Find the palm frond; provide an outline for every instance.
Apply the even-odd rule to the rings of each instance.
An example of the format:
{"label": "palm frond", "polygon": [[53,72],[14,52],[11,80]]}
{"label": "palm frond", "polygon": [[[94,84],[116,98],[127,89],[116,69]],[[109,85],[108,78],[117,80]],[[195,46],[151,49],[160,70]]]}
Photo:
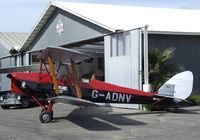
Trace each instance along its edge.
{"label": "palm frond", "polygon": [[175,48],[168,48],[166,49],[162,52],[156,48],[154,48],[149,50],[149,79],[152,86],[153,91],[155,91],[170,78],[176,74],[184,70],[183,66],[181,66],[177,64],[173,64],[169,63],[169,59],[170,60],[173,58],[174,54]]}

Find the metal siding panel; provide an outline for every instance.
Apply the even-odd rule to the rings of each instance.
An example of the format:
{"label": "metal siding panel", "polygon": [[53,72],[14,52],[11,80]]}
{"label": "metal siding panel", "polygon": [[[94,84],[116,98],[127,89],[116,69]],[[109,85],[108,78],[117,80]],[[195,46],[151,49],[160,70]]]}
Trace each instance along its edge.
{"label": "metal siding panel", "polygon": [[[130,32],[130,44],[131,46],[130,51],[130,56],[123,56],[111,57],[111,36],[108,36],[104,37],[104,52],[105,70],[105,80],[106,82],[131,88],[140,89],[139,85],[140,80],[139,69],[139,61],[140,57],[139,53],[141,45],[141,34],[140,30],[134,30]],[[138,109],[140,105],[136,104],[110,104],[111,106],[118,107],[133,108]]]}
{"label": "metal siding panel", "polygon": [[16,66],[15,63],[15,59],[16,58],[12,57],[10,59],[10,65],[11,67]]}
{"label": "metal siding panel", "polygon": [[[10,83],[11,83],[10,79],[7,78],[7,74],[1,74],[2,78],[1,85],[1,89],[2,91],[7,90],[11,89],[10,88]],[[11,63],[10,58],[6,58],[6,59],[1,60],[1,65],[2,69],[4,67],[10,67],[11,65],[10,61]]]}
{"label": "metal siding panel", "polygon": [[199,62],[200,56],[199,58],[200,50],[200,40],[199,36],[195,36],[179,35],[154,35],[150,34],[149,37],[149,48],[158,48],[161,50],[172,47],[176,48],[174,56],[171,62],[174,63],[184,66],[185,70],[189,70],[193,72],[194,76],[194,80],[193,89],[194,92],[200,92],[200,84],[199,86],[200,80],[200,60]]}
{"label": "metal siding panel", "polygon": [[134,30],[130,32],[131,40],[131,51],[130,55],[124,56],[111,57],[110,54],[111,42],[111,36],[106,36],[104,41],[105,47],[105,81],[111,83],[127,87],[132,88],[139,89],[139,81],[140,83],[139,74],[139,51],[141,38],[140,40],[140,34],[139,30]]}
{"label": "metal siding panel", "polygon": [[[31,44],[32,50],[35,50],[47,47],[48,46],[58,46],[65,43],[69,43],[71,42],[78,41],[90,38],[96,37],[105,33],[106,33],[110,32],[93,24],[89,22],[79,18],[67,12],[60,9],[57,9],[52,15],[44,26],[39,33],[35,39]],[[56,31],[56,26],[58,23],[60,19],[63,22],[64,26],[64,30],[60,35],[60,37]]]}
{"label": "metal siding panel", "polygon": [[2,78],[1,89],[2,91],[9,90],[10,90],[11,81],[8,77],[7,79],[7,74],[2,74]]}
{"label": "metal siding panel", "polygon": [[6,68],[11,66],[11,64],[10,57],[3,59],[1,59],[1,68]]}
{"label": "metal siding panel", "polygon": [[9,56],[11,54],[9,52],[4,46],[0,44],[0,58],[2,58],[6,56]]}
{"label": "metal siding panel", "polygon": [[24,55],[23,53],[23,65],[29,65],[29,53],[25,53]]}
{"label": "metal siding panel", "polygon": [[142,84],[140,79],[141,78],[139,74],[140,74],[140,60],[141,58],[140,53],[141,49],[140,51],[141,46],[140,48],[141,42],[140,44],[141,38],[140,40],[141,35],[140,35],[141,33],[139,29],[137,30],[135,30],[131,31],[131,63],[132,67],[131,70],[132,74],[131,81],[134,88],[139,89],[140,89],[140,84]]}

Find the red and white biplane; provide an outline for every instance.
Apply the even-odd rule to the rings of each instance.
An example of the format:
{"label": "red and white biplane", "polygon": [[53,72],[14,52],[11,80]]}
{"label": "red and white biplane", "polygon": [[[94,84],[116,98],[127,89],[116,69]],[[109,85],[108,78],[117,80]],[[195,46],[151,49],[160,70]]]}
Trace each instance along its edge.
{"label": "red and white biplane", "polygon": [[[50,122],[53,118],[53,105],[59,102],[78,106],[80,107],[97,106],[96,102],[97,103],[103,103],[144,104],[174,105],[175,105],[181,101],[183,101],[190,95],[192,91],[193,81],[193,76],[192,72],[188,71],[182,72],[174,76],[169,80],[156,92],[145,92],[140,90],[123,87],[116,85],[93,79],[90,79],[89,82],[82,82],[78,80],[77,75],[76,64],[82,61],[90,58],[90,56],[80,52],[69,49],[58,47],[54,48],[52,47],[48,47],[43,50],[39,57],[41,62],[39,72],[12,72],[6,76],[11,79],[11,93],[13,93],[25,96],[31,98],[37,102],[42,108],[39,118],[42,123],[46,123]],[[65,74],[59,77],[58,76],[59,71],[61,66],[66,68]],[[59,65],[56,70],[55,64],[56,63]]]}

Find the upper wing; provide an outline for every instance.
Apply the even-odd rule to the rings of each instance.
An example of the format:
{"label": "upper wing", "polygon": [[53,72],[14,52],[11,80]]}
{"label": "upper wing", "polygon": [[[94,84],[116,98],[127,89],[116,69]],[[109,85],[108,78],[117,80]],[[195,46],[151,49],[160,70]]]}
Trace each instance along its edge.
{"label": "upper wing", "polygon": [[95,106],[99,106],[97,105],[96,104],[92,102],[87,100],[74,97],[61,95],[59,96],[58,96],[50,98],[48,99],[54,102],[61,103],[69,104],[78,106],[82,107]]}
{"label": "upper wing", "polygon": [[55,62],[63,64],[69,64],[71,63],[71,59],[76,63],[80,62],[86,59],[89,59],[90,57],[90,56],[80,52],[70,49],[59,47],[47,47],[47,48],[43,50],[39,57],[41,59],[45,62],[49,61],[48,60],[48,56],[50,56],[53,60]]}
{"label": "upper wing", "polygon": [[[64,64],[69,64],[71,63],[71,59],[76,63],[80,62],[87,59],[91,58],[90,56],[80,52],[70,49],[59,47],[48,47],[39,51],[43,51],[42,52],[39,56],[39,58],[43,60],[43,61],[47,63],[48,59],[48,55],[49,57],[50,55],[54,62]],[[19,66],[6,68],[1,68],[0,71],[1,75],[3,73],[8,73],[20,71],[34,71],[39,70],[39,64],[34,64],[36,65]]]}

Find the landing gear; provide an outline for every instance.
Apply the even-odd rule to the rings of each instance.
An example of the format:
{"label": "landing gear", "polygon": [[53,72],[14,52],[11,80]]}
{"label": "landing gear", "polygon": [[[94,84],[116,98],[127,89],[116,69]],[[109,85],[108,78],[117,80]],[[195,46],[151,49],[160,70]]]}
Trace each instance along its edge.
{"label": "landing gear", "polygon": [[174,107],[169,107],[167,108],[167,112],[176,113],[182,113],[182,109],[181,111],[177,106],[172,106]]}
{"label": "landing gear", "polygon": [[52,110],[54,102],[49,100],[43,104],[41,104],[37,98],[33,96],[32,97],[38,104],[38,105],[42,107],[42,109],[39,116],[39,119],[41,123],[48,123],[52,121],[53,117],[53,110]]}
{"label": "landing gear", "polygon": [[53,117],[53,111],[49,112],[45,110],[42,110],[39,116],[39,121],[40,119],[41,123],[48,123],[52,121]]}
{"label": "landing gear", "polygon": [[50,101],[48,101],[48,106],[43,106],[43,110],[42,108],[41,112],[39,116],[39,120],[42,122],[40,123],[48,123],[52,121],[53,117],[53,109],[52,111],[53,105],[54,103]]}

